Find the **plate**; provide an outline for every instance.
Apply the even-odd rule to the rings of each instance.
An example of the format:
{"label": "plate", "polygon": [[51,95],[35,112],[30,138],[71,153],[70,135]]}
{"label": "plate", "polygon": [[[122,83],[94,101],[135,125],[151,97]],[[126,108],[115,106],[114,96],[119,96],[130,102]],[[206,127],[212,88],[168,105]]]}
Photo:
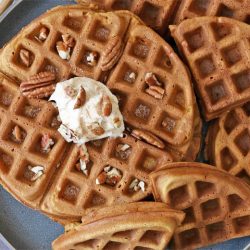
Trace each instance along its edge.
{"label": "plate", "polygon": [[[51,242],[64,232],[63,227],[38,212],[24,206],[18,202],[0,186],[0,233],[18,250],[47,250],[51,249]],[[72,4],[74,1],[52,0],[44,0],[40,1],[24,1],[11,12],[0,24],[0,48],[13,37],[20,29],[45,11],[55,6],[65,4]],[[245,248],[250,242],[250,237],[244,237],[246,238],[236,239],[202,249],[206,250],[240,250]]]}

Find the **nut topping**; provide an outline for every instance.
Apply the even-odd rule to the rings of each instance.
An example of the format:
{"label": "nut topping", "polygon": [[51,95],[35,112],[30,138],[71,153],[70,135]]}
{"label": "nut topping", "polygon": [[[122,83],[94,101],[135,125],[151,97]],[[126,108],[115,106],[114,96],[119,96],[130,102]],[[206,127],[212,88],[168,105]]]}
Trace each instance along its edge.
{"label": "nut topping", "polygon": [[116,149],[116,156],[124,160],[128,159],[129,155],[130,157],[131,151],[131,147],[130,145],[121,143],[122,144],[119,144],[117,145],[115,151]]}
{"label": "nut topping", "polygon": [[18,143],[22,142],[23,138],[23,133],[21,132],[23,132],[20,127],[16,125],[14,128],[12,133],[15,139]]}
{"label": "nut topping", "polygon": [[158,80],[154,73],[150,72],[148,72],[147,74],[146,72],[145,79],[145,83],[149,86],[156,86],[154,85],[158,86],[162,86],[162,83],[158,81]]}
{"label": "nut topping", "polygon": [[96,184],[98,185],[107,184],[111,186],[115,186],[121,179],[122,178],[122,174],[120,170],[114,167],[108,166],[106,168],[105,166],[103,173],[102,171],[96,179]]}
{"label": "nut topping", "polygon": [[163,98],[165,91],[164,89],[158,86],[148,86],[150,87],[146,89],[145,92],[157,99],[163,99]]}
{"label": "nut topping", "polygon": [[77,92],[73,87],[69,86],[68,86],[64,89],[66,93],[69,97],[73,97],[72,98],[76,96]]}
{"label": "nut topping", "polygon": [[44,98],[49,96],[54,92],[56,85],[54,82],[56,78],[55,74],[51,72],[47,71],[46,72],[42,72],[35,75],[29,78],[29,80],[22,82],[20,86],[21,93],[29,98]]}
{"label": "nut topping", "polygon": [[145,186],[146,186],[144,181],[138,180],[139,179],[134,179],[131,183],[129,187],[129,190],[133,192],[138,192],[136,191],[143,190],[141,191],[145,192]]}
{"label": "nut topping", "polygon": [[31,64],[32,62],[31,58],[32,60],[31,56],[32,57],[30,52],[29,51],[25,49],[21,49],[20,52],[20,58],[22,63],[27,67],[29,67]]}
{"label": "nut topping", "polygon": [[101,70],[103,71],[107,71],[113,68],[113,66],[117,63],[121,56],[123,51],[124,45],[121,38],[119,36],[115,36],[111,38],[104,52],[103,51],[103,55],[101,63]]}
{"label": "nut topping", "polygon": [[46,27],[42,27],[40,30],[38,37],[38,40],[42,41],[42,42],[46,40],[48,36],[49,31],[48,30]]}
{"label": "nut topping", "polygon": [[105,95],[104,94],[101,98],[97,108],[98,108],[98,113],[101,115],[108,117],[112,112],[112,103],[109,97],[110,96]]}
{"label": "nut topping", "polygon": [[73,48],[75,45],[75,41],[73,37],[71,35],[67,34],[63,34],[62,37],[63,43],[67,46],[71,48]]}
{"label": "nut topping", "polygon": [[44,167],[40,166],[37,166],[33,167],[29,165],[28,168],[28,170],[32,172],[32,177],[31,175],[30,181],[34,181],[33,182],[40,178],[44,173]]}
{"label": "nut topping", "polygon": [[101,126],[101,124],[100,126],[97,122],[95,123],[94,123],[88,126],[88,129],[90,129],[92,133],[96,135],[96,136],[100,136],[105,133],[105,131]]}
{"label": "nut topping", "polygon": [[49,153],[51,151],[52,147],[55,143],[54,141],[48,134],[44,134],[41,139],[41,151],[44,153]]}
{"label": "nut topping", "polygon": [[157,137],[148,131],[138,129],[134,129],[131,134],[131,135],[140,140],[142,139],[143,140],[150,144],[162,149],[165,148],[165,144]]}
{"label": "nut topping", "polygon": [[82,171],[87,177],[89,174],[88,163],[90,162],[89,155],[87,149],[85,145],[82,145],[79,149],[79,159],[75,166],[78,171]]}
{"label": "nut topping", "polygon": [[85,56],[86,63],[90,66],[92,66],[92,67],[97,65],[97,63],[99,55],[97,52],[93,51],[94,52],[87,52]]}
{"label": "nut topping", "polygon": [[74,109],[78,109],[84,105],[86,101],[86,93],[85,89],[81,86],[78,94],[76,102],[74,106]]}
{"label": "nut topping", "polygon": [[64,42],[60,41],[58,43],[57,41],[56,48],[58,53],[60,57],[64,60],[69,60],[70,58],[70,54],[71,50],[70,47],[67,46]]}
{"label": "nut topping", "polygon": [[114,124],[114,127],[117,128],[121,127],[122,123],[121,125],[121,121],[119,117],[115,117],[113,120]]}

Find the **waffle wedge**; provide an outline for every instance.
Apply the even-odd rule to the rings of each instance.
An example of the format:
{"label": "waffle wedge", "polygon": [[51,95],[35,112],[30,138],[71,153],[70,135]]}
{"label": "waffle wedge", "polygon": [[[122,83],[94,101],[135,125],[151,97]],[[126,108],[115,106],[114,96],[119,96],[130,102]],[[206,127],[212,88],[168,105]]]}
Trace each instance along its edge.
{"label": "waffle wedge", "polygon": [[212,125],[209,129],[207,140],[207,157],[210,162],[217,167],[224,170],[229,172],[231,174],[241,178],[250,184],[250,117],[250,104],[249,102],[244,105],[228,113],[223,116]]}
{"label": "waffle wedge", "polygon": [[176,4],[177,6],[177,1],[173,0],[167,0],[169,1],[161,0],[148,0],[150,1],[141,0],[137,1],[133,0],[80,0],[76,1],[81,4],[94,4],[99,8],[103,9],[107,11],[122,10],[128,10],[132,12],[141,18],[145,23],[147,25],[158,32],[158,33],[162,35],[166,33],[170,21],[175,10]]}
{"label": "waffle wedge", "polygon": [[201,16],[221,16],[236,19],[243,22],[250,23],[250,10],[249,8],[250,4],[249,0],[236,1],[228,0],[218,0],[214,1],[208,0],[181,0],[178,4],[177,10],[175,14],[173,23],[178,24],[187,19],[196,17]]}
{"label": "waffle wedge", "polygon": [[210,120],[220,116],[225,112],[237,107],[250,100],[250,63],[249,59],[250,55],[250,29],[249,25],[228,18],[220,17],[199,17],[193,19],[187,20],[176,26],[171,26],[171,32],[178,46],[180,51],[183,55],[188,63],[196,81],[196,87],[204,112],[205,120]]}
{"label": "waffle wedge", "polygon": [[[53,71],[56,75],[56,82],[75,76],[86,76],[104,82],[119,99],[125,121],[130,128],[143,130],[151,133],[160,139],[167,149],[174,149],[183,159],[193,138],[194,131],[193,126],[196,119],[195,114],[195,99],[189,74],[184,65],[170,46],[153,31],[144,25],[141,20],[130,12],[125,11],[109,12],[99,12],[76,5],[77,6],[58,7],[46,13],[27,26],[0,51],[0,66],[2,71],[18,81],[26,81],[32,75],[45,71]],[[62,59],[57,50],[67,35],[74,41],[69,50],[68,59]]]}
{"label": "waffle wedge", "polygon": [[153,183],[153,190],[156,201],[162,201],[174,209],[181,210],[187,214],[181,226],[176,229],[174,236],[174,249],[192,249],[201,247],[220,242],[234,238],[246,236],[250,234],[250,206],[249,199],[250,191],[249,186],[238,178],[214,167],[200,163],[189,163],[177,163],[169,164],[151,174],[151,179]]}
{"label": "waffle wedge", "polygon": [[94,211],[82,218],[82,224],[61,236],[53,242],[52,246],[53,250],[66,249],[132,249],[147,248],[161,250],[165,249],[174,232],[175,228],[181,223],[184,218],[184,213],[167,208],[166,204],[160,203],[144,202],[142,203],[133,203],[120,206],[108,207]]}

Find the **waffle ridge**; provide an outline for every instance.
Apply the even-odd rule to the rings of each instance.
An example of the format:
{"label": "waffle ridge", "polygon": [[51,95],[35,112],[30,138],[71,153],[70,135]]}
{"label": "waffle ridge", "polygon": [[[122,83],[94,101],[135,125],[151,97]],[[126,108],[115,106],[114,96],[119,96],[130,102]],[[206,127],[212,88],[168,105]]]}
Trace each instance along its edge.
{"label": "waffle ridge", "polygon": [[151,174],[151,178],[153,182],[155,200],[164,202],[172,208],[181,210],[185,212],[186,216],[181,226],[176,229],[174,236],[174,249],[186,249],[203,247],[208,245],[243,236],[249,235],[250,219],[249,203],[247,199],[249,195],[250,189],[243,181],[225,172],[208,165],[200,163],[171,163],[166,167]]}
{"label": "waffle ridge", "polygon": [[194,19],[185,21],[178,26],[171,26],[171,32],[178,46],[180,51],[184,56],[190,67],[196,81],[196,85],[200,99],[203,104],[204,114],[207,121],[221,116],[223,112],[228,111],[247,102],[250,98],[250,87],[249,83],[250,69],[249,53],[250,49],[250,31],[248,25],[228,18],[220,17],[199,17]]}

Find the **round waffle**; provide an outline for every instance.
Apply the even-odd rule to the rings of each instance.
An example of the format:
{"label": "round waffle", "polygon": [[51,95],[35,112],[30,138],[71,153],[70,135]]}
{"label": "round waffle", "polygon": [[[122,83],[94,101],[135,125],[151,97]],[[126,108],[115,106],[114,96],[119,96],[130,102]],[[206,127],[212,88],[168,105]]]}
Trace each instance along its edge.
{"label": "round waffle", "polygon": [[[134,203],[118,206],[107,207],[93,212],[82,218],[82,224],[61,236],[53,242],[52,246],[54,250],[61,249],[130,249],[147,248],[161,250],[165,249],[174,232],[176,226],[180,224],[184,218],[184,214],[182,212],[170,209],[161,203],[156,203],[144,202],[142,203]],[[145,216],[147,220],[145,223]]]}
{"label": "round waffle", "polygon": [[224,115],[211,126],[210,126],[207,138],[207,156],[208,160],[218,168],[222,169],[229,172],[231,174],[241,178],[250,184],[250,118],[250,101],[243,106],[232,111]]}
{"label": "round waffle", "polygon": [[250,100],[250,86],[249,82],[250,72],[250,29],[249,25],[228,18],[218,17],[200,17],[184,21],[179,26],[171,26],[171,32],[178,46],[180,51],[183,55],[188,63],[196,81],[196,87],[204,112],[205,120],[210,120],[220,116],[224,113]]}
{"label": "round waffle", "polygon": [[238,237],[246,236],[250,234],[250,206],[249,199],[250,191],[249,186],[239,179],[231,175],[226,172],[205,164],[199,163],[189,163],[171,163],[151,174],[151,179],[153,183],[153,191],[156,200],[164,202],[172,208],[185,212],[186,216],[181,226],[177,228],[174,234],[174,249],[193,249]]}
{"label": "round waffle", "polygon": [[[185,67],[173,50],[168,44],[130,12],[123,11],[103,13],[94,11],[80,6],[67,6],[53,9],[34,21],[25,28],[2,49],[0,55],[0,64],[2,72],[20,81],[26,81],[32,75],[45,71],[53,71],[56,75],[56,81],[64,80],[74,76],[86,76],[104,82],[119,99],[122,113],[126,122],[130,128],[141,129],[152,134],[162,140],[166,148],[175,150],[182,156],[186,154],[188,147],[183,147],[193,140],[195,115],[195,100],[189,75]],[[66,34],[71,36],[75,42],[68,60],[63,60],[57,52],[57,44]],[[41,28],[46,30],[46,39],[39,40]],[[95,57],[95,61],[89,62],[89,54]],[[103,67],[103,63],[110,62],[108,69]],[[118,52],[109,53],[112,49],[113,45]],[[120,55],[120,57],[111,58],[109,57]]]}

